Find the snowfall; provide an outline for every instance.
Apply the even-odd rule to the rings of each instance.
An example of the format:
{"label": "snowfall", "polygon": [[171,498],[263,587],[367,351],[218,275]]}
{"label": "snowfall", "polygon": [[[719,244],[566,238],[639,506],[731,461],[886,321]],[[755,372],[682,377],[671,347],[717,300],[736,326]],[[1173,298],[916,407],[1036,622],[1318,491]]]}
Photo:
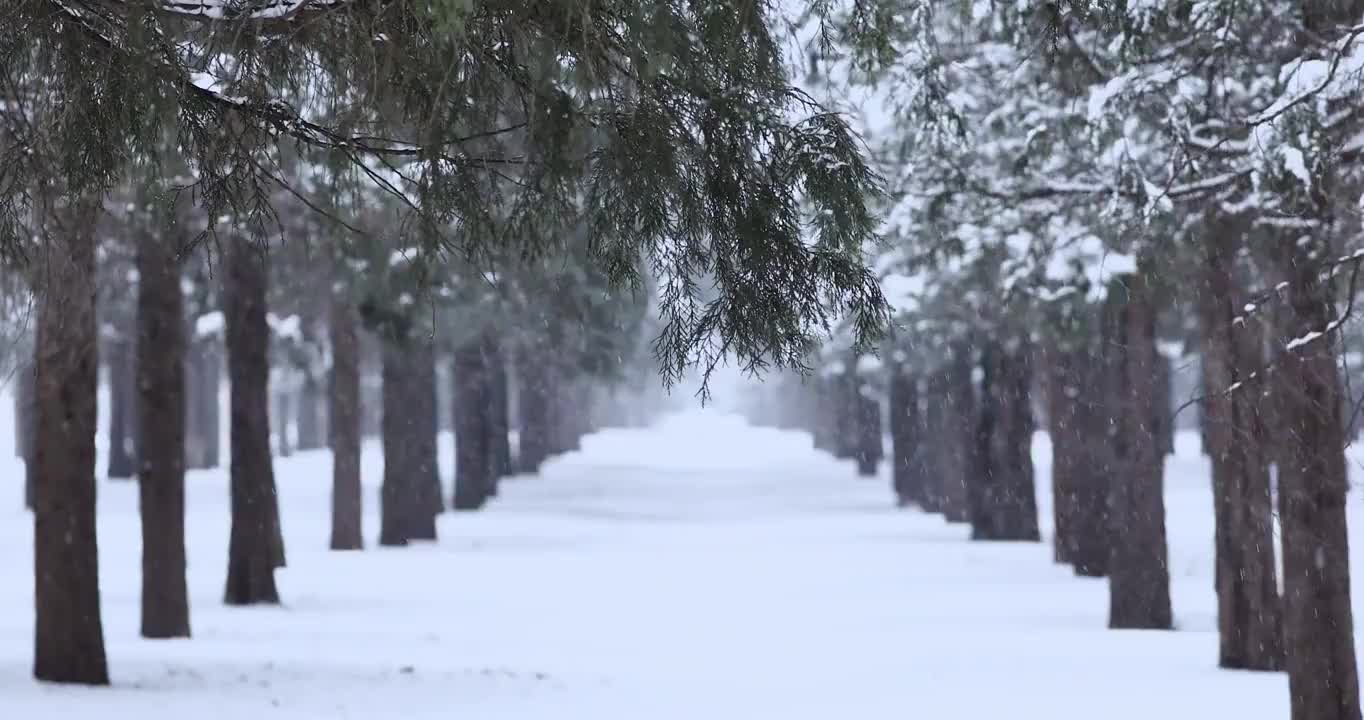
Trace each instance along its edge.
{"label": "snowfall", "polygon": [[[703,408],[666,416],[649,429],[609,430],[585,438],[582,451],[551,461],[539,475],[506,479],[501,496],[481,514],[442,514],[439,543],[384,550],[375,544],[382,459],[374,442],[364,454],[367,548],[362,552],[328,552],[330,457],[321,451],[276,460],[289,567],[278,572],[283,607],[239,609],[221,603],[229,525],[226,470],[194,472],[188,477],[187,523],[193,640],[149,641],[138,638],[139,540],[136,487],[132,482],[99,480],[99,531],[103,616],[113,688],[91,689],[36,684],[29,675],[33,637],[31,521],[21,506],[22,469],[12,452],[11,401],[0,401],[0,718],[78,718],[493,719],[852,718],[1029,718],[1105,720],[1200,717],[1287,718],[1285,676],[1218,670],[1209,471],[1192,433],[1181,434],[1167,468],[1167,505],[1176,632],[1109,631],[1105,581],[1079,578],[1053,562],[1050,543],[972,543],[964,527],[893,506],[887,477],[858,479],[851,464],[814,451],[807,435],[749,426],[738,416]],[[1041,434],[1034,443],[1044,536],[1050,525],[1049,448]],[[452,442],[442,438],[444,476],[450,483]],[[1357,495],[1350,500],[1356,531],[1364,520]]]}

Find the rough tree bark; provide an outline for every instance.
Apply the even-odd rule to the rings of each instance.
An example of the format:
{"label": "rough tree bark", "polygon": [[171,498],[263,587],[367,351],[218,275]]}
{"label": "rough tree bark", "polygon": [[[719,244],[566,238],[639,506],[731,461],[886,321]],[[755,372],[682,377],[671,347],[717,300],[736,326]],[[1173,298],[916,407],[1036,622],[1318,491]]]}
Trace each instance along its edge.
{"label": "rough tree bark", "polygon": [[904,368],[898,365],[892,366],[889,379],[888,418],[891,438],[893,464],[892,471],[893,487],[900,507],[915,504],[925,508],[925,473],[922,467],[922,431],[919,407],[918,384],[913,376]]}
{"label": "rough tree bark", "polygon": [[1283,241],[1269,254],[1277,279],[1286,283],[1287,302],[1279,314],[1281,355],[1274,390],[1277,401],[1278,506],[1283,545],[1285,666],[1289,676],[1293,720],[1360,720],[1360,708],[1351,601],[1346,499],[1349,484],[1343,449],[1342,424],[1339,411],[1340,383],[1336,365],[1337,342],[1331,332],[1309,343],[1302,340],[1327,329],[1335,319],[1331,288],[1305,249]]}
{"label": "rough tree bark", "polygon": [[[111,479],[132,479],[137,471],[137,462],[133,452],[133,436],[137,415],[133,396],[138,392],[136,383],[135,342],[121,336],[110,340],[105,345],[109,355],[106,363],[109,389],[110,408],[108,436],[107,476]],[[119,328],[120,334],[125,328]]]}
{"label": "rough tree bark", "polygon": [[971,474],[969,492],[972,539],[1036,541],[1040,539],[1038,525],[1031,451],[1032,419],[1029,397],[1030,379],[1027,347],[1020,342],[1008,343],[992,341],[984,348],[982,361],[983,375],[981,401],[976,433],[978,469]]}
{"label": "rough tree bark", "polygon": [[142,577],[141,634],[149,638],[190,637],[190,625],[186,573],[185,525],[185,379],[186,343],[180,269],[175,244],[163,237],[146,237],[140,241],[136,257],[139,275],[135,364],[138,418],[137,436],[154,440],[139,447],[139,502],[142,536]]}
{"label": "rough tree bark", "polygon": [[329,429],[333,460],[332,518],[330,545],[332,550],[358,550],[363,548],[362,523],[363,504],[360,467],[361,445],[360,406],[360,352],[357,328],[358,322],[354,307],[344,299],[336,298],[331,302],[329,328],[332,351],[332,371],[330,376]]}
{"label": "rough tree bark", "polygon": [[[455,510],[477,510],[487,502],[493,461],[489,438],[489,397],[485,354],[480,339],[475,338],[455,349],[452,362],[456,459],[456,479],[452,505]],[[563,393],[550,390],[547,394],[547,409],[557,403]],[[554,435],[561,432],[551,418],[546,437],[552,441]],[[551,409],[546,415],[556,415]]]}
{"label": "rough tree bark", "polygon": [[109,684],[101,621],[96,516],[96,392],[98,380],[98,333],[95,308],[95,226],[99,205],[98,198],[80,198],[61,211],[45,210],[41,262],[36,269],[38,294],[34,519],[35,627],[34,677],[44,681],[98,685]]}
{"label": "rough tree bark", "polygon": [[266,320],[267,260],[263,250],[244,238],[233,238],[225,245],[224,272],[227,359],[230,388],[230,442],[231,528],[225,602],[230,605],[278,604],[279,600],[273,570],[283,563],[283,550],[270,443],[269,406],[269,327]]}
{"label": "rough tree bark", "polygon": [[[1212,465],[1215,519],[1216,579],[1220,646],[1219,663],[1222,667],[1271,671],[1281,669],[1283,661],[1282,608],[1278,592],[1274,551],[1272,507],[1268,462],[1260,441],[1264,434],[1256,406],[1262,383],[1250,379],[1260,364],[1260,334],[1257,328],[1237,327],[1245,299],[1234,278],[1234,257],[1237,235],[1218,231],[1203,240],[1203,286],[1199,294],[1203,385],[1210,390],[1205,397],[1208,447]],[[1247,382],[1237,392],[1230,389]]]}
{"label": "rough tree bark", "polygon": [[1108,571],[1110,582],[1110,628],[1170,629],[1172,625],[1163,494],[1163,457],[1156,434],[1157,420],[1156,363],[1158,359],[1155,335],[1156,308],[1144,260],[1141,271],[1121,277],[1110,284],[1109,301],[1118,320],[1120,360],[1116,365],[1113,396],[1116,402],[1113,439],[1117,466],[1110,489],[1109,506],[1112,538]]}

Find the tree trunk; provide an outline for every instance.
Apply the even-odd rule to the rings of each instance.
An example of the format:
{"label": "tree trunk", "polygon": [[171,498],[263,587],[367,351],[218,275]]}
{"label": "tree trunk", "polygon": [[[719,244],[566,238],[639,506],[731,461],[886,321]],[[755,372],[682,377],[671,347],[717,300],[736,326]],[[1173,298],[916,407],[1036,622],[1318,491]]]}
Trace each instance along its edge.
{"label": "tree trunk", "polygon": [[487,345],[485,349],[489,356],[490,407],[491,415],[489,426],[492,460],[492,494],[496,496],[499,479],[513,474],[513,465],[509,437],[510,425],[507,364],[496,335],[490,332],[486,336]]}
{"label": "tree trunk", "polygon": [[1081,393],[1086,389],[1077,382],[1078,366],[1088,360],[1083,347],[1075,348],[1072,344],[1056,343],[1048,351],[1046,364],[1049,375],[1048,392],[1048,433],[1052,447],[1052,479],[1054,535],[1053,539],[1055,560],[1059,563],[1073,563],[1078,553],[1079,536],[1076,530],[1080,522],[1078,476],[1083,470],[1079,456],[1087,439],[1077,416]]}
{"label": "tree trunk", "polygon": [[1085,577],[1101,577],[1106,575],[1111,551],[1111,535],[1109,513],[1110,478],[1116,466],[1112,451],[1111,432],[1113,417],[1110,411],[1111,400],[1105,390],[1113,376],[1108,367],[1116,341],[1104,336],[1100,345],[1090,344],[1073,368],[1078,395],[1072,411],[1075,432],[1074,461],[1070,468],[1074,508],[1073,521],[1069,530],[1071,538],[1070,560],[1077,575]]}
{"label": "tree trunk", "polygon": [[[521,472],[529,474],[537,473],[541,465],[548,455],[548,377],[541,360],[531,353],[522,351],[516,355],[516,368],[518,379],[519,426],[518,465]],[[458,433],[459,401],[452,390],[453,410],[452,416]],[[459,382],[452,377],[452,384]]]}
{"label": "tree trunk", "polygon": [[[1289,678],[1293,720],[1360,720],[1360,708],[1351,601],[1346,504],[1348,487],[1339,409],[1340,383],[1335,362],[1337,349],[1333,333],[1326,332],[1335,319],[1330,286],[1319,278],[1320,268],[1303,249],[1282,240],[1271,259],[1279,280],[1286,283],[1287,305],[1282,312],[1279,344],[1282,354],[1274,390],[1276,396],[1279,509],[1283,545],[1285,663]],[[1323,331],[1326,336],[1304,343],[1302,339]]]}
{"label": "tree trunk", "polygon": [[864,391],[865,385],[864,379],[855,371],[851,375],[852,387],[854,449],[858,475],[864,477],[874,477],[884,453],[882,422],[879,402]]}
{"label": "tree trunk", "polygon": [[915,504],[925,508],[925,474],[922,468],[922,430],[919,408],[918,388],[915,380],[903,367],[891,366],[889,381],[888,418],[891,437],[893,464],[893,486],[899,506]]}
{"label": "tree trunk", "polygon": [[412,349],[411,398],[410,412],[414,413],[413,463],[417,505],[414,509],[411,539],[432,540],[437,539],[436,518],[443,510],[443,499],[438,460],[438,424],[436,358],[434,343],[428,336],[416,340]]}
{"label": "tree trunk", "polygon": [[1008,347],[1003,343],[991,341],[984,350],[981,407],[977,417],[977,446],[978,470],[971,475],[969,493],[972,539],[1035,541],[1039,538],[1031,448],[1032,423],[1029,396],[1030,377],[1026,347]]}
{"label": "tree trunk", "polygon": [[952,350],[945,365],[929,375],[925,384],[924,423],[933,422],[939,430],[925,447],[925,474],[922,497],[924,509],[930,512],[941,512],[949,522],[965,522],[969,520],[968,479],[973,471],[975,454],[971,442],[975,432],[975,404],[972,380],[972,362],[969,350],[960,346]]}
{"label": "tree trunk", "polygon": [[101,685],[109,684],[101,618],[96,520],[96,394],[98,382],[98,331],[95,308],[95,229],[99,199],[81,198],[68,210],[46,213],[37,287],[38,293],[34,527],[35,617],[34,677],[44,681]]}
{"label": "tree trunk", "polygon": [[142,575],[141,634],[149,638],[189,637],[190,629],[186,571],[185,525],[185,339],[184,309],[176,247],[165,238],[151,237],[141,239],[136,253],[139,276],[135,365],[137,372],[138,437],[156,439],[139,447],[139,502],[142,536]]}
{"label": "tree trunk", "polygon": [[420,401],[414,398],[414,387],[418,384],[413,376],[418,367],[412,356],[414,350],[400,339],[387,339],[382,347],[382,389],[383,411],[381,422],[384,468],[381,496],[381,523],[379,544],[383,546],[404,546],[414,538],[418,516],[422,511],[420,499],[421,488],[419,473],[420,438],[419,425]]}
{"label": "tree trunk", "polygon": [[283,550],[270,443],[269,408],[269,347],[270,331],[266,319],[267,258],[263,250],[244,238],[232,238],[226,243],[224,263],[227,356],[230,387],[230,472],[232,521],[225,600],[228,605],[279,604],[273,570],[282,564]]}
{"label": "tree trunk", "polygon": [[[952,472],[955,448],[948,432],[937,433],[931,442],[921,444],[924,467],[924,473],[921,491],[921,506],[928,513],[943,513],[946,501],[945,489]],[[953,418],[949,417],[953,409],[949,399],[950,373],[945,366],[928,373],[924,382],[924,398],[922,418],[925,429],[930,421],[939,429],[953,427]]]}
{"label": "tree trunk", "polygon": [[[454,387],[454,408],[456,455],[456,476],[453,503],[454,510],[477,510],[485,504],[491,482],[492,454],[487,427],[489,423],[489,398],[485,356],[480,340],[474,339],[455,350],[452,371]],[[549,395],[550,404],[559,402],[563,392],[554,392]],[[562,432],[551,425],[550,434]]]}
{"label": "tree trunk", "polygon": [[[1277,586],[1268,462],[1260,442],[1263,435],[1256,407],[1262,384],[1250,378],[1260,365],[1260,335],[1257,327],[1237,328],[1245,299],[1232,278],[1236,238],[1224,232],[1204,239],[1203,289],[1198,295],[1203,344],[1202,367],[1209,449],[1212,465],[1215,519],[1216,577],[1220,646],[1219,665],[1231,669],[1278,670],[1283,666],[1283,648],[1281,622],[1282,609]],[[1241,383],[1250,383],[1238,390],[1231,389]]]}
{"label": "tree trunk", "polygon": [[1119,323],[1121,356],[1116,368],[1114,397],[1117,403],[1113,437],[1117,466],[1109,497],[1111,532],[1120,541],[1111,543],[1108,571],[1110,582],[1110,627],[1134,629],[1172,629],[1163,492],[1163,457],[1156,434],[1158,405],[1155,330],[1156,310],[1145,269],[1112,282],[1108,302],[1116,305],[1113,311]]}
{"label": "tree trunk", "polygon": [[332,349],[332,370],[330,378],[329,427],[333,461],[332,522],[330,548],[334,550],[358,550],[363,548],[362,517],[360,398],[360,353],[356,314],[351,304],[341,299],[333,299],[330,312],[330,342]]}
{"label": "tree trunk", "polygon": [[132,436],[135,419],[130,423],[130,415],[136,417],[130,410],[134,403],[133,397],[137,392],[134,352],[135,344],[122,336],[105,344],[110,354],[107,363],[110,406],[110,418],[108,444],[107,476],[111,479],[131,479],[136,475],[137,465],[133,452]]}

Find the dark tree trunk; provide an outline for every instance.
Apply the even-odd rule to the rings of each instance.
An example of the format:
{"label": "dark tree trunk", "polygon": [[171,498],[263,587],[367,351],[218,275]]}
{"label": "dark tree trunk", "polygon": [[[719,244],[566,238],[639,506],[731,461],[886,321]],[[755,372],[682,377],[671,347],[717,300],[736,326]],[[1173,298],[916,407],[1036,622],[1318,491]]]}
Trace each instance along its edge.
{"label": "dark tree trunk", "polygon": [[[541,465],[548,456],[548,438],[550,430],[547,423],[549,399],[547,386],[549,379],[541,359],[524,350],[516,355],[516,367],[518,379],[519,426],[518,455],[518,465],[521,472],[529,474],[537,473]],[[452,391],[453,409],[452,416],[458,433],[458,416],[459,400]],[[459,382],[452,377],[452,384]]]}
{"label": "dark tree trunk", "polygon": [[880,407],[878,402],[871,398],[859,397],[857,401],[858,440],[857,449],[857,459],[858,475],[865,477],[875,477],[884,453]]}
{"label": "dark tree trunk", "polygon": [[32,361],[19,367],[16,378],[15,409],[16,453],[25,463],[24,492],[25,507],[31,510],[34,506],[34,497],[36,458],[35,445],[36,437],[36,366]]}
{"label": "dark tree trunk", "polygon": [[918,386],[916,380],[903,367],[893,366],[889,378],[888,419],[892,446],[893,466],[892,470],[893,486],[899,506],[915,504],[925,508],[925,473],[922,467],[923,430],[919,407]]}
{"label": "dark tree trunk", "polygon": [[1084,443],[1089,439],[1078,421],[1080,396],[1086,389],[1077,380],[1080,365],[1090,360],[1082,347],[1075,347],[1076,343],[1056,343],[1048,350],[1046,364],[1049,375],[1048,390],[1048,433],[1052,447],[1052,481],[1055,561],[1059,563],[1073,563],[1078,553],[1079,536],[1076,531],[1079,524],[1079,474],[1085,470],[1080,463]]}
{"label": "dark tree trunk", "polygon": [[1028,351],[1021,343],[1016,347],[1008,347],[1003,343],[991,341],[984,350],[982,361],[983,375],[980,410],[977,417],[977,469],[968,480],[972,539],[1036,541],[1040,539],[1037,516],[1033,467],[1030,453],[1032,429]]}
{"label": "dark tree trunk", "polygon": [[1293,720],[1360,720],[1360,708],[1351,601],[1346,499],[1349,484],[1344,456],[1339,400],[1341,389],[1336,364],[1337,347],[1332,333],[1305,344],[1302,339],[1327,330],[1335,319],[1331,288],[1319,276],[1321,269],[1303,250],[1283,240],[1271,258],[1278,279],[1286,283],[1287,306],[1281,311],[1280,332],[1281,363],[1275,374],[1279,502],[1283,549],[1285,664],[1289,677]]}
{"label": "dark tree trunk", "polygon": [[360,398],[360,352],[356,313],[351,304],[341,299],[333,299],[330,312],[330,339],[333,365],[330,377],[329,428],[333,460],[332,521],[330,547],[334,550],[358,550],[363,548],[362,517]]}
{"label": "dark tree trunk", "polygon": [[509,436],[510,432],[510,406],[507,367],[504,359],[499,359],[492,368],[492,390],[493,394],[492,405],[493,415],[491,427],[496,477],[506,477],[514,474],[514,460],[512,456]]}
{"label": "dark tree trunk", "polygon": [[234,238],[226,244],[224,267],[227,360],[230,385],[230,472],[232,521],[225,600],[228,605],[278,604],[279,600],[273,570],[283,563],[283,547],[270,445],[269,404],[269,327],[266,320],[267,260],[264,251],[246,239]]}
{"label": "dark tree trunk", "polygon": [[109,427],[107,475],[110,479],[131,479],[136,475],[137,464],[133,451],[133,437],[136,413],[130,411],[134,406],[133,396],[137,393],[135,360],[134,356],[135,344],[127,339],[121,337],[110,341],[106,344],[109,354],[107,363],[110,405],[110,423]]}
{"label": "dark tree trunk", "polygon": [[922,501],[925,511],[941,512],[949,522],[966,522],[969,518],[968,479],[974,470],[975,405],[971,353],[965,346],[956,346],[951,352],[945,365],[928,375],[925,384],[925,399],[922,421],[927,429],[929,422],[936,428],[931,442],[924,442],[924,476]]}
{"label": "dark tree trunk", "polygon": [[109,684],[101,618],[96,527],[96,393],[98,381],[98,333],[95,309],[95,225],[99,205],[97,200],[81,199],[58,217],[45,217],[42,264],[38,267],[38,294],[35,464],[34,555],[35,585],[35,644],[34,677],[44,681],[101,685]]}
{"label": "dark tree trunk", "polygon": [[1156,364],[1158,357],[1155,335],[1156,309],[1146,270],[1117,279],[1110,286],[1108,303],[1112,303],[1120,332],[1120,353],[1113,396],[1117,401],[1113,438],[1117,469],[1110,488],[1109,505],[1112,538],[1108,571],[1110,582],[1110,628],[1147,629],[1172,629],[1163,492],[1163,457],[1156,434],[1157,420]]}
{"label": "dark tree trunk", "polygon": [[[1234,669],[1279,670],[1283,664],[1282,609],[1277,587],[1268,463],[1260,441],[1263,435],[1256,407],[1262,384],[1251,379],[1260,364],[1260,336],[1257,328],[1238,328],[1236,318],[1242,314],[1244,298],[1233,278],[1235,237],[1224,232],[1204,239],[1203,288],[1199,295],[1203,345],[1202,363],[1203,385],[1208,389],[1205,414],[1213,480],[1215,520],[1216,575],[1221,666]],[[1229,390],[1240,383],[1249,383],[1236,391]]]}
{"label": "dark tree trunk", "polygon": [[143,238],[138,247],[137,262],[139,275],[136,346],[138,437],[156,439],[139,447],[139,504],[142,534],[142,575],[141,634],[147,638],[189,637],[190,633],[189,608],[186,578],[185,519],[185,343],[184,309],[176,247],[165,238]]}
{"label": "dark tree trunk", "polygon": [[864,380],[854,371],[851,376],[852,386],[854,449],[858,475],[864,477],[875,477],[884,452],[882,422],[879,402],[864,391]]}
{"label": "dark tree trunk", "polygon": [[[456,473],[453,506],[455,510],[475,510],[481,508],[488,498],[493,460],[489,439],[489,398],[485,355],[480,339],[473,339],[455,350],[452,364],[456,457]],[[561,388],[549,393],[549,406],[558,403],[563,395]],[[557,422],[548,429],[551,436],[561,431]]]}
{"label": "dark tree trunk", "polygon": [[509,438],[509,410],[506,365],[497,336],[492,332],[485,332],[484,337],[484,352],[487,371],[489,410],[490,415],[488,424],[490,461],[490,495],[496,497],[498,490],[498,480],[512,473],[512,462]]}
{"label": "dark tree trunk", "polygon": [[951,363],[948,367],[947,424],[951,428],[952,442],[950,446],[952,474],[943,478],[943,515],[950,522],[970,522],[970,506],[967,501],[967,483],[979,465],[974,443],[970,442],[971,430],[977,423],[978,403],[975,399],[975,384],[971,378],[975,365],[969,345],[959,345],[952,349]]}
{"label": "dark tree trunk", "polygon": [[1107,365],[1116,345],[1105,336],[1102,348],[1091,345],[1073,368],[1078,392],[1072,412],[1075,433],[1074,460],[1070,469],[1074,508],[1073,520],[1069,529],[1071,541],[1069,555],[1077,576],[1101,577],[1106,575],[1111,551],[1111,537],[1108,505],[1111,477],[1116,465],[1112,452],[1111,430],[1113,417],[1110,411],[1111,400],[1106,390],[1112,376]]}
{"label": "dark tree trunk", "polygon": [[[935,433],[932,439],[921,444],[924,467],[924,472],[920,504],[926,512],[936,513],[943,512],[946,501],[945,490],[953,471],[956,448],[948,432]],[[930,421],[939,429],[953,427],[952,407],[949,396],[951,374],[945,366],[931,372],[925,377],[922,421],[926,430]]]}
{"label": "dark tree trunk", "polygon": [[420,474],[420,401],[414,397],[414,390],[419,384],[413,376],[419,369],[413,357],[414,349],[401,339],[387,339],[382,347],[382,398],[383,412],[381,420],[384,472],[381,493],[381,522],[379,544],[383,546],[404,546],[417,535],[418,516],[423,514],[421,499],[422,486]]}
{"label": "dark tree trunk", "polygon": [[413,461],[415,488],[417,492],[417,505],[414,512],[411,539],[433,540],[437,538],[436,517],[444,511],[438,456],[438,425],[436,355],[433,340],[425,337],[414,341],[411,356],[413,364],[410,378],[414,432],[413,445],[416,455]]}

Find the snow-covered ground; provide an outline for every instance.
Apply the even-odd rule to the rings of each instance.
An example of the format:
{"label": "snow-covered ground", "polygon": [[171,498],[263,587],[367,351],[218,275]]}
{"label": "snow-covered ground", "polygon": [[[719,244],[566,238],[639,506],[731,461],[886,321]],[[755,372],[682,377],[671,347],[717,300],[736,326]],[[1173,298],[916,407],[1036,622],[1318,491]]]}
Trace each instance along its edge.
{"label": "snow-covered ground", "polygon": [[[328,553],[330,457],[316,452],[277,461],[289,567],[279,573],[284,608],[228,609],[221,604],[228,532],[225,471],[190,474],[188,521],[193,640],[147,641],[138,638],[139,539],[134,484],[100,481],[100,556],[105,629],[114,688],[95,690],[41,686],[30,679],[32,627],[31,524],[20,505],[21,472],[9,451],[8,400],[0,401],[0,718],[85,718],[491,719],[852,718],[1015,718],[1143,720],[1192,717],[1287,718],[1287,683],[1283,676],[1217,670],[1208,474],[1190,435],[1170,465],[1168,495],[1172,569],[1179,633],[1106,631],[1107,586],[1052,565],[1050,545],[968,543],[965,529],[891,506],[887,480],[858,480],[851,466],[816,453],[805,436],[749,427],[736,417],[705,410],[675,415],[649,430],[609,431],[587,438],[582,452],[554,461],[541,476],[506,480],[502,496],[483,514],[441,516],[440,543],[390,551],[374,547],[381,458],[373,446],[365,454],[367,551]],[[1045,436],[1036,445],[1044,525],[1050,526]],[[448,480],[450,442],[442,443]]]}

